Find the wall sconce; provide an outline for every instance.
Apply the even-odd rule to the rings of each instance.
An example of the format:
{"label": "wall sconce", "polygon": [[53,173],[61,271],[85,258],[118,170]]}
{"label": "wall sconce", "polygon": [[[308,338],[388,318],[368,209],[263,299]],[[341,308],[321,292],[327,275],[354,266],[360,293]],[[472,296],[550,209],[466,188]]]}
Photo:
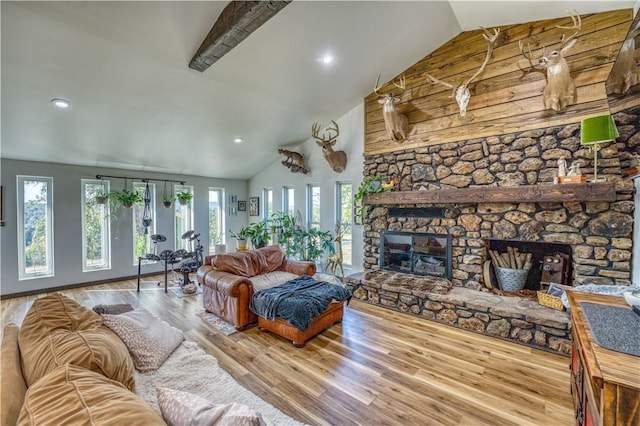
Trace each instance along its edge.
{"label": "wall sconce", "polygon": [[581,144],[587,146],[594,155],[594,159],[593,163],[594,169],[594,175],[593,182],[598,182],[598,167],[597,163],[598,151],[601,149],[600,144],[613,141],[619,136],[619,134],[613,118],[611,115],[603,115],[582,120],[581,125]]}

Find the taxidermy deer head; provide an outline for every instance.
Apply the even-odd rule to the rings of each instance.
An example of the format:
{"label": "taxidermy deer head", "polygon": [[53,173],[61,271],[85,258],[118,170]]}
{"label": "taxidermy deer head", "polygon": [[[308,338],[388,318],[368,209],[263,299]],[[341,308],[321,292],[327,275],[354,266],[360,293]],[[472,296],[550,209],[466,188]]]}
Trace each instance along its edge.
{"label": "taxidermy deer head", "polygon": [[378,75],[374,89],[374,93],[379,96],[378,102],[383,104],[383,116],[388,137],[392,140],[400,143],[406,139],[408,128],[408,120],[407,116],[399,112],[395,109],[395,105],[400,102],[401,98],[399,96],[405,91],[405,80],[404,76],[399,77],[398,83],[393,82],[394,86],[402,90],[395,96],[391,91],[384,96],[377,91],[382,87],[386,85],[388,81],[379,86],[380,75]]}
{"label": "taxidermy deer head", "polygon": [[302,154],[284,149],[278,148],[278,153],[285,156],[287,158],[281,162],[293,173],[299,173],[307,174],[309,171],[305,164],[304,157]]}
{"label": "taxidermy deer head", "polygon": [[[322,148],[323,156],[330,166],[335,172],[340,173],[345,170],[347,161],[347,154],[343,151],[334,151],[332,147],[336,144],[336,139],[339,134],[339,128],[336,122],[332,120],[333,126],[328,128],[329,136],[327,136],[324,132],[321,138],[318,136],[320,128],[320,126],[317,122],[312,125],[312,137],[316,139],[316,143]],[[335,135],[331,136],[331,131],[335,131]]]}
{"label": "taxidermy deer head", "polygon": [[572,13],[567,11],[572,19],[573,24],[571,27],[561,26],[555,26],[561,29],[576,30],[569,36],[563,35],[558,49],[553,51],[546,55],[546,49],[544,48],[541,56],[534,58],[529,45],[526,53],[523,48],[523,42],[519,41],[520,50],[523,56],[529,61],[530,65],[534,67],[538,66],[546,69],[547,84],[543,94],[543,98],[545,109],[551,109],[557,112],[563,111],[567,106],[571,105],[575,102],[576,92],[575,84],[570,75],[570,69],[569,65],[565,59],[566,54],[574,45],[577,41],[576,37],[581,28],[581,20],[580,15],[576,12]]}
{"label": "taxidermy deer head", "polygon": [[461,85],[457,87],[451,84],[438,79],[427,73],[426,74],[427,78],[433,83],[440,84],[452,89],[452,93],[451,97],[455,97],[457,103],[459,107],[461,117],[466,116],[466,111],[471,95],[468,88],[469,84],[483,72],[492,55],[495,42],[499,36],[500,30],[499,28],[495,29],[493,34],[484,28],[481,27],[484,33],[482,36],[488,43],[486,56],[484,61],[478,70],[465,82]]}
{"label": "taxidermy deer head", "polygon": [[639,71],[635,59],[635,39],[640,33],[640,23],[635,28],[630,31],[621,48],[616,61],[613,66],[611,72],[610,77],[607,83],[607,94],[626,94],[631,86],[638,84],[638,75]]}

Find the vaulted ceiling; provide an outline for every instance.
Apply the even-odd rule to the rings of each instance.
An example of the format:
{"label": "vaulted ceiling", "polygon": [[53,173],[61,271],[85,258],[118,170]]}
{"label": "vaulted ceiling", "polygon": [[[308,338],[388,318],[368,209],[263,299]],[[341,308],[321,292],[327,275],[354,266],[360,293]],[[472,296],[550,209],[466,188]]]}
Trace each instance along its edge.
{"label": "vaulted ceiling", "polygon": [[[462,31],[564,16],[566,8],[585,13],[634,7],[634,1],[491,1],[372,1],[292,2],[203,73],[189,68],[188,64],[224,7],[226,2],[1,2],[2,25],[1,80],[1,158],[33,160],[218,177],[247,179],[278,157],[276,147],[299,144],[309,137],[313,121],[327,124],[355,107],[371,92],[378,72],[387,78],[396,75]],[[73,103],[69,110],[54,109],[49,100],[62,97]],[[330,53],[335,60],[325,65],[322,58]],[[234,137],[243,137],[243,143],[233,143]]]}

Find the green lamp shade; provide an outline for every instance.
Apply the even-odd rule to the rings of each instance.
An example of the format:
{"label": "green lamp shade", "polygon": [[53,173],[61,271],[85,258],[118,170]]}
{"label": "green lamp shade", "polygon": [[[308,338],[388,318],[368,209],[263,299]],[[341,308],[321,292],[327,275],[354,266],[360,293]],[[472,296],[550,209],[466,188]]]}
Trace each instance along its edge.
{"label": "green lamp shade", "polygon": [[610,115],[603,115],[582,120],[581,127],[581,144],[585,145],[608,142],[616,139],[619,135],[618,131],[612,116]]}

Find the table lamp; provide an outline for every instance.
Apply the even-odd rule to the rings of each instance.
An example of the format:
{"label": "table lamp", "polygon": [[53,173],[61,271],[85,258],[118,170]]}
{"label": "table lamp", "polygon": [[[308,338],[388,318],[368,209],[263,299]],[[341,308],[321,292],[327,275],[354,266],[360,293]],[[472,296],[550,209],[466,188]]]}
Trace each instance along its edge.
{"label": "table lamp", "polygon": [[619,135],[618,131],[612,116],[610,115],[603,115],[582,120],[581,127],[581,144],[587,146],[594,155],[594,159],[593,163],[594,167],[594,175],[593,182],[597,182],[598,178],[597,174],[598,170],[597,159],[601,143],[614,141]]}

